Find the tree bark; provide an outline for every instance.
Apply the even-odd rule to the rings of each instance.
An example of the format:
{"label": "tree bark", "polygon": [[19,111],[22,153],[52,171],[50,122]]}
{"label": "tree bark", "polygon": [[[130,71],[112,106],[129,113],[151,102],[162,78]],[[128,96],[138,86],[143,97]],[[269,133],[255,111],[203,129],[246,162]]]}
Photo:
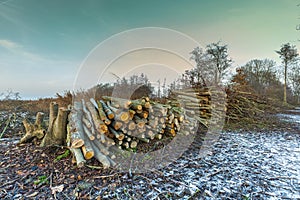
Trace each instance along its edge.
{"label": "tree bark", "polygon": [[[60,145],[64,145],[66,144],[67,132],[67,120],[69,112],[69,110],[65,108],[59,108],[57,113],[57,110],[58,107],[56,103],[51,103],[50,106],[50,113],[49,120],[52,119],[49,122],[48,130],[46,134],[41,143],[41,147],[46,146]],[[56,116],[54,115],[57,114]]]}
{"label": "tree bark", "polygon": [[285,62],[285,66],[283,67],[285,67],[284,72],[284,90],[283,103],[286,104],[287,104],[287,62]]}

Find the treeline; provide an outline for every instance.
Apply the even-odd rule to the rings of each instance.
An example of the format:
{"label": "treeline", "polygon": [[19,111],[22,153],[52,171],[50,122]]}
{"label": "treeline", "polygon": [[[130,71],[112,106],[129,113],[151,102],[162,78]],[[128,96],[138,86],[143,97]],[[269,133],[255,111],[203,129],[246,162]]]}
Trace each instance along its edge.
{"label": "treeline", "polygon": [[228,79],[227,75],[228,70],[234,64],[228,53],[228,46],[219,42],[207,45],[205,48],[196,47],[191,53],[191,59],[196,63],[193,69],[187,70],[170,84],[166,86],[166,79],[162,82],[158,80],[158,86],[154,87],[145,74],[135,75],[125,78],[120,78],[113,84],[104,83],[99,84],[90,90],[97,99],[101,96],[116,96],[121,98],[136,99],[146,96],[159,99],[168,97],[171,91],[177,89],[183,89],[188,87],[197,88],[201,88],[220,84],[223,82],[227,88],[240,84],[247,85],[250,90],[260,96],[285,102],[292,104],[300,104],[300,63],[296,47],[288,43],[282,45],[280,49],[273,53],[277,53],[282,60],[282,63],[278,64],[273,60],[269,59],[255,59],[248,61],[244,66],[239,66],[236,70],[236,74]]}
{"label": "treeline", "polygon": [[245,75],[245,78],[247,82],[258,94],[269,98],[281,100],[285,103],[296,104],[300,104],[300,62],[296,47],[288,43],[281,46],[280,50],[275,51],[279,56],[282,60],[282,64],[278,64],[274,61],[269,59],[254,59],[248,62],[243,66],[240,67],[241,73]]}
{"label": "treeline", "polygon": [[118,78],[117,81],[111,84],[107,83],[101,83],[97,85],[90,90],[90,93],[95,94],[94,97],[99,100],[101,96],[113,96],[126,99],[138,99],[146,96],[153,97],[155,96],[154,92],[154,88],[145,74],[141,73],[140,75],[133,75],[127,78],[123,77],[124,78]]}
{"label": "treeline", "polygon": [[300,62],[296,47],[288,43],[287,44],[283,44],[279,50],[273,53],[277,53],[282,60],[282,64],[277,64],[274,60],[268,59],[255,59],[248,61],[244,66],[239,66],[236,70],[236,74],[228,80],[227,74],[227,70],[231,67],[233,62],[228,55],[228,46],[218,42],[207,45],[205,49],[197,47],[191,52],[191,59],[195,61],[196,65],[193,69],[185,71],[180,78],[175,81],[169,86],[169,90],[178,89],[189,87],[199,88],[219,84],[223,81],[228,89],[234,85],[242,84],[244,87],[260,96],[281,101],[292,104],[300,104]]}

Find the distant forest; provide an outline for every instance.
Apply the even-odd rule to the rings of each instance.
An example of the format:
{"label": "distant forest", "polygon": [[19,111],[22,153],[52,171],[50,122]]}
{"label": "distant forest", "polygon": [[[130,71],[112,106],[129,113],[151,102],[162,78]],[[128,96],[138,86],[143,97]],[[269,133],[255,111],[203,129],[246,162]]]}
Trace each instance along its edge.
{"label": "distant forest", "polygon": [[[149,96],[153,98],[161,98],[168,97],[171,91],[189,87],[196,88],[201,88],[216,85],[220,85],[226,74],[226,70],[230,68],[233,62],[228,54],[228,46],[218,42],[207,45],[205,49],[197,47],[191,52],[191,59],[196,62],[193,69],[187,70],[179,77],[174,80],[171,84],[167,85],[165,80],[159,80],[158,85],[156,88],[151,84],[146,74],[133,75],[129,77],[119,78],[116,82],[111,84],[107,83],[102,83],[91,89],[95,94],[96,98],[105,95],[113,95],[121,98],[136,99],[145,96]],[[276,52],[282,60],[282,63],[278,64],[274,61],[268,58],[262,59],[255,59],[251,60],[244,65],[236,68],[236,73],[230,80],[225,83],[225,89],[231,88],[235,85],[241,85],[260,96],[281,101],[286,101],[292,104],[300,104],[300,63],[296,47],[288,43],[284,45]]]}

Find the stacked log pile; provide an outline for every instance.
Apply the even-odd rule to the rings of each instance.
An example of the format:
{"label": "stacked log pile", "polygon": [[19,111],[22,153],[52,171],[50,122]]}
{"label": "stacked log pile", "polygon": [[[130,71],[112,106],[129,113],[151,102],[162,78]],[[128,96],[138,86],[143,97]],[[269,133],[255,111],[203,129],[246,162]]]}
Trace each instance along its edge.
{"label": "stacked log pile", "polygon": [[135,149],[140,142],[144,142],[148,143],[154,139],[161,139],[163,135],[176,136],[176,131],[180,131],[180,124],[184,119],[179,112],[170,113],[175,110],[168,106],[152,102],[151,104],[149,98],[144,98],[137,100],[129,100],[105,96],[100,100],[91,99],[87,101],[75,102],[74,107],[70,115],[68,128],[69,136],[69,144],[75,157],[78,166],[82,166],[88,160],[94,157],[103,164],[104,167],[109,167],[115,164],[113,160],[115,156],[110,148],[113,146],[122,149]]}
{"label": "stacked log pile", "polygon": [[178,91],[171,91],[175,96],[175,98],[179,101],[181,106],[184,110],[185,116],[196,119],[198,121],[206,127],[212,126],[217,124],[221,119],[225,118],[227,109],[227,105],[226,101],[227,95],[225,91],[221,88],[214,88],[204,88],[198,89],[190,88]]}
{"label": "stacked log pile", "polygon": [[[106,168],[115,165],[115,149],[120,149],[134,151],[140,143],[148,143],[152,140],[159,140],[165,137],[174,137],[178,134],[185,135],[193,134],[197,131],[198,123],[208,126],[210,120],[215,115],[214,112],[216,105],[212,103],[212,91],[208,90],[182,90],[173,92],[175,98],[164,104],[152,101],[147,97],[135,100],[130,100],[107,96],[103,96],[100,100],[91,99],[74,102],[72,111],[69,116],[68,133],[68,143],[75,157],[78,166],[83,166],[86,161],[94,157]],[[224,113],[224,104],[222,106],[223,111]]]}

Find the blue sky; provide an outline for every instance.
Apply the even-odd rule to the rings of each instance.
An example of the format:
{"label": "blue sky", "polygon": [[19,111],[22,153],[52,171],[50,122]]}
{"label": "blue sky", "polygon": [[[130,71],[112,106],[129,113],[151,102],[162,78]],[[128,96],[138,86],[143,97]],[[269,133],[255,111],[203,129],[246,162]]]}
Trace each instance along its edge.
{"label": "blue sky", "polygon": [[[97,1],[89,0],[85,1],[69,0],[0,0],[0,93],[9,88],[20,93],[23,98],[34,98],[54,96],[56,92],[72,89],[79,67],[92,49],[111,36],[130,29],[146,27],[161,27],[175,30],[184,33],[197,41],[204,46],[212,42],[220,41],[228,45],[230,55],[235,62],[235,66],[243,64],[252,58],[271,58],[279,63],[279,59],[274,50],[279,49],[282,44],[288,42],[299,46],[300,31],[296,31],[295,27],[299,23],[300,9],[298,0],[254,0],[250,1],[242,0],[188,0],[184,1],[174,0],[153,1],[139,0],[102,0]],[[126,45],[126,41],[121,41],[120,45]],[[113,48],[119,48],[117,43]]]}

